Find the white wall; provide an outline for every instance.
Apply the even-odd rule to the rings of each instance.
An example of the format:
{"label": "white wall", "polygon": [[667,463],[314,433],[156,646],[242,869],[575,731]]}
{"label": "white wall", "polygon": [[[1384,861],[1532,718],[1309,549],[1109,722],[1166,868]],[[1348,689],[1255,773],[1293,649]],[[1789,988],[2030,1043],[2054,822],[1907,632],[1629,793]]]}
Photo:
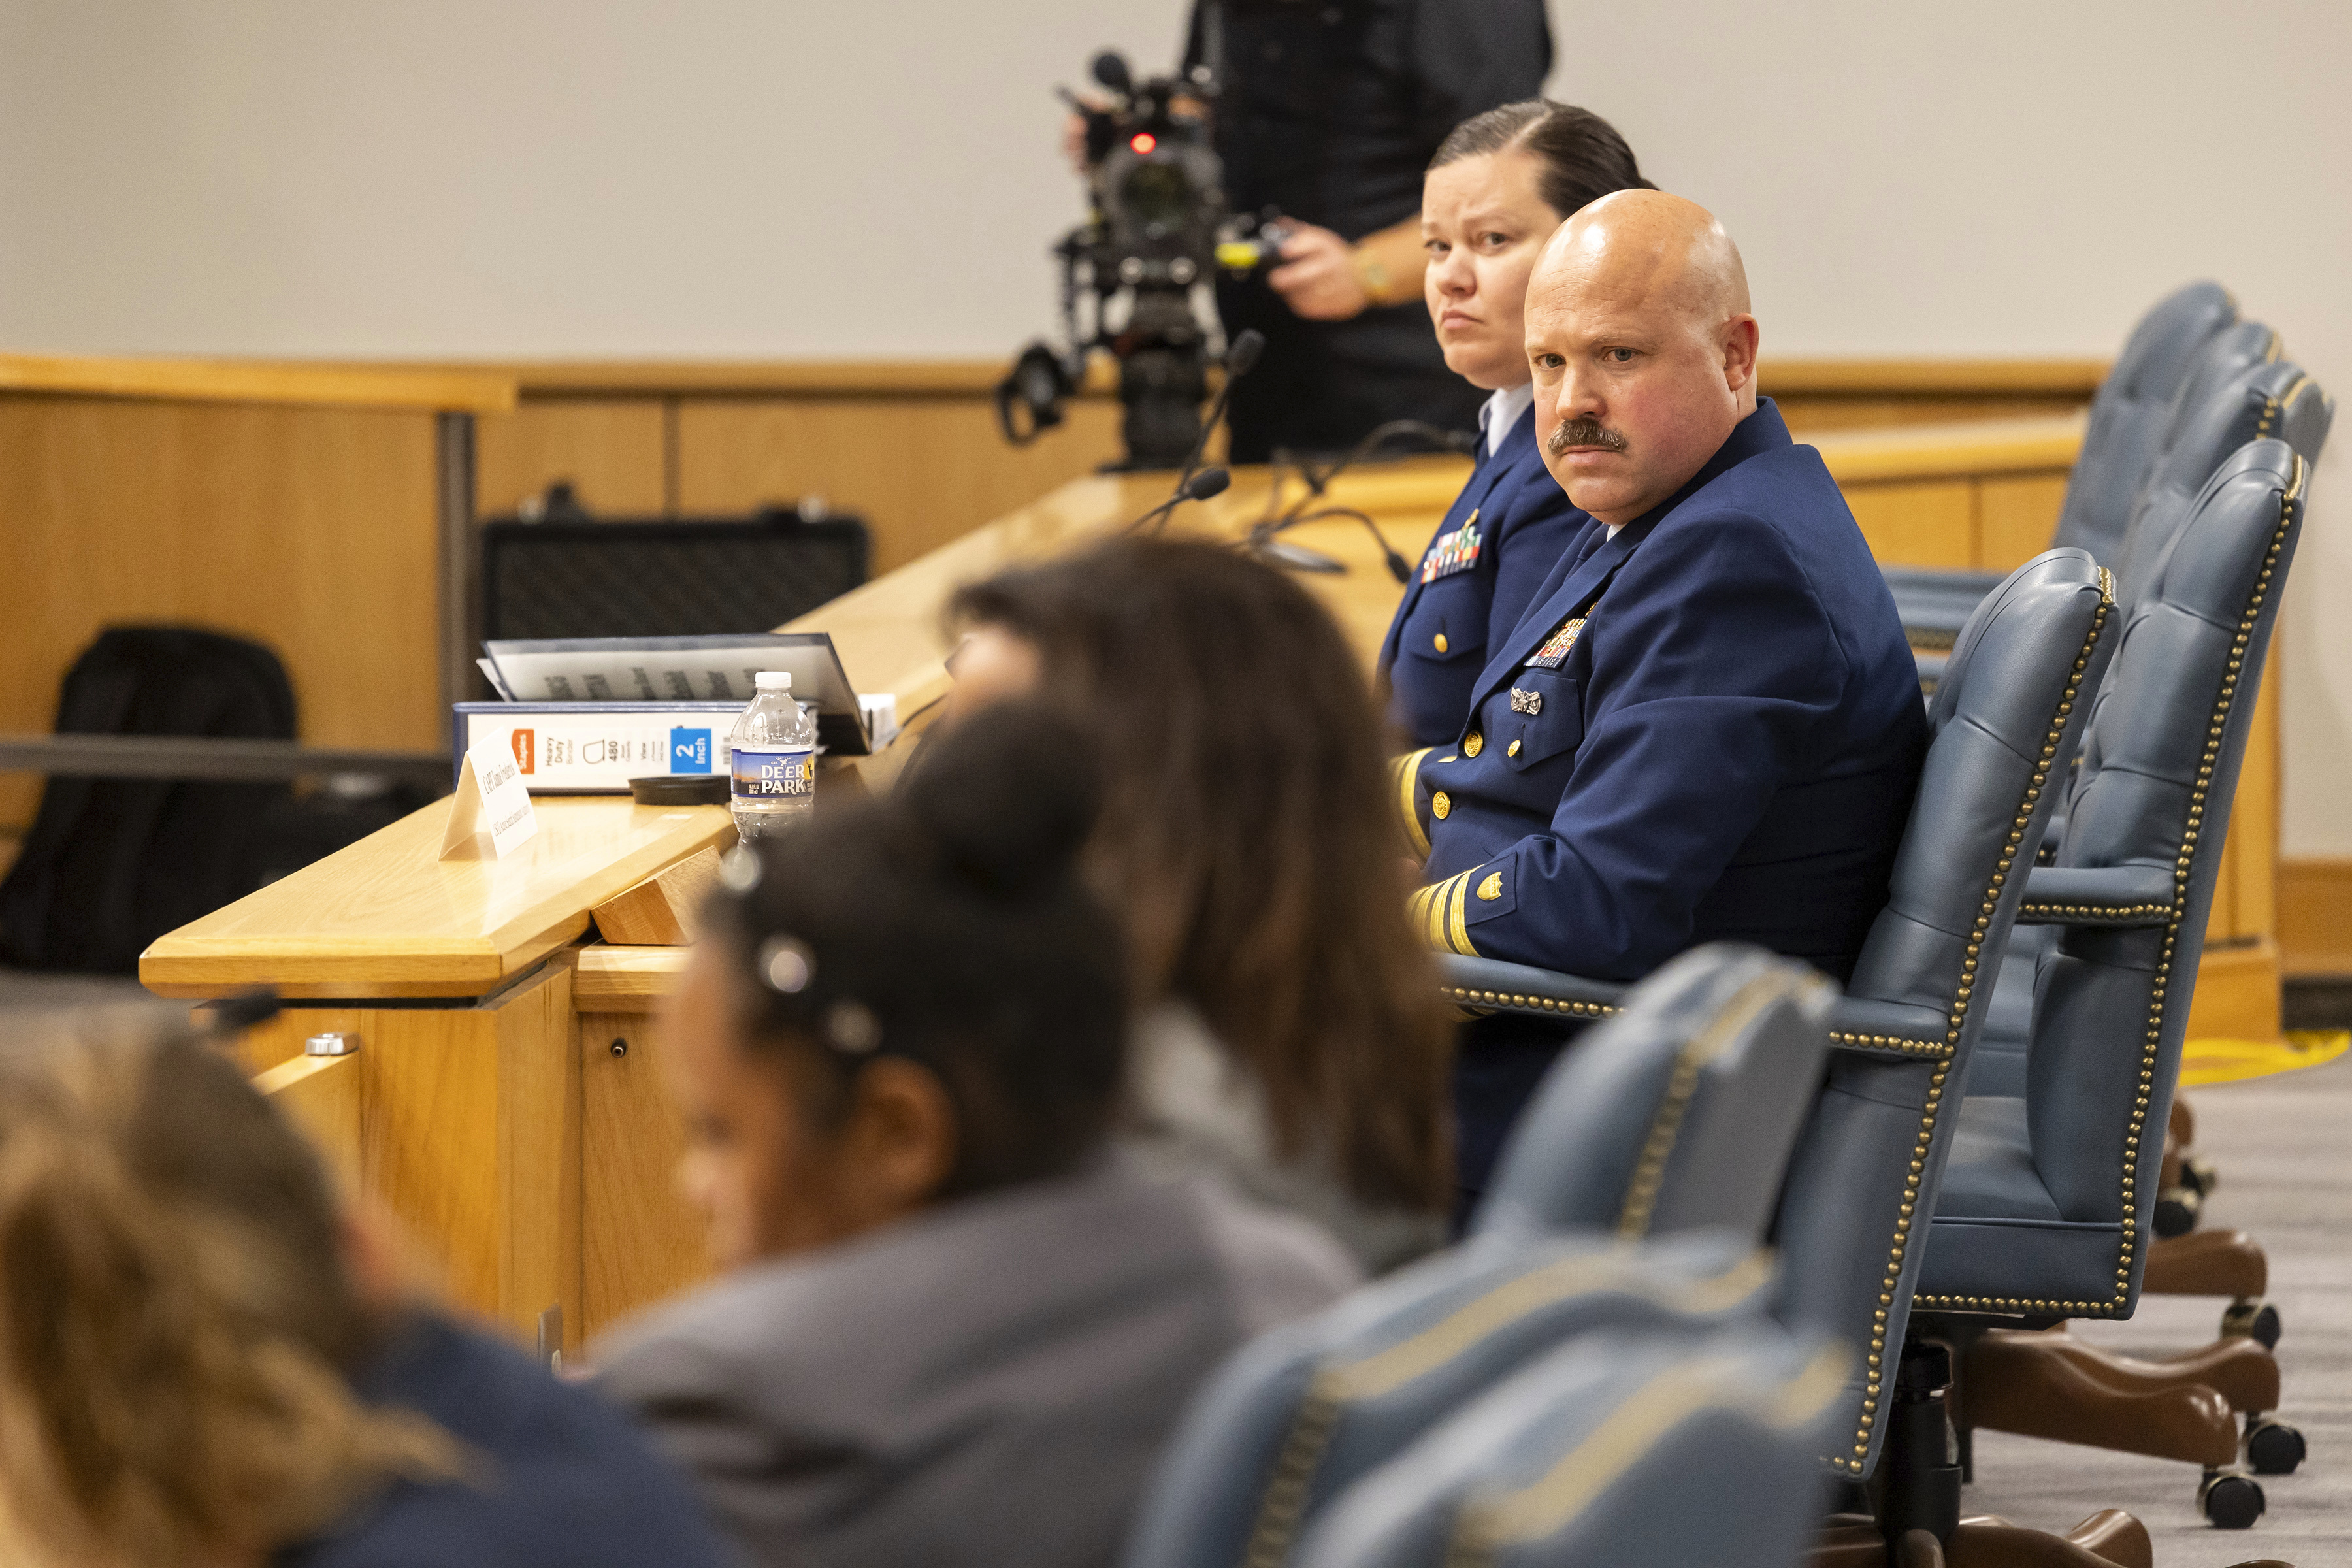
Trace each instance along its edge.
{"label": "white wall", "polygon": [[[1076,216],[1075,184],[1055,161],[1054,82],[1076,83],[1093,47],[1114,43],[1146,66],[1173,57],[1185,0],[0,0],[0,342],[15,348],[358,355],[994,357],[1048,324],[1054,299],[1045,246]],[[1769,354],[2110,353],[2145,304],[2189,277],[2219,277],[2332,389],[2352,394],[2352,121],[2340,107],[2352,6],[2291,0],[1982,0],[1969,7],[1714,0],[1552,0],[1559,58],[1554,90],[1612,117],[1659,183],[1714,206],[1746,249]],[[2350,428],[2326,464],[2289,603],[2287,852],[2352,857],[2352,545],[2333,525]]]}

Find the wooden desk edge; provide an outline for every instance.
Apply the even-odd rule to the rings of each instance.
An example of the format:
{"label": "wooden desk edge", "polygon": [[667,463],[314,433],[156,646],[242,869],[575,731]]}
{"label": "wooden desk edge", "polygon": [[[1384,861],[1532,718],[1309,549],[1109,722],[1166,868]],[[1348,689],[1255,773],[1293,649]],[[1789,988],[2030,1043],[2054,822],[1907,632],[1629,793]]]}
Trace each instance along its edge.
{"label": "wooden desk edge", "polygon": [[[350,367],[499,376],[514,380],[523,401],[637,397],[883,396],[976,397],[988,395],[1007,372],[1003,360],[866,360],[578,359],[541,361],[376,362]],[[1804,356],[1764,359],[1759,366],[1760,387],[1767,395],[1864,397],[1977,398],[2091,396],[2105,377],[2109,362],[2090,358],[1981,359],[1976,358]],[[1104,399],[1117,395],[1117,370],[1108,356],[1093,356],[1080,396]]]}
{"label": "wooden desk edge", "polygon": [[1832,478],[1842,484],[1928,479],[1966,476],[2069,471],[2079,453],[2087,423],[2084,415],[2052,418],[1970,422],[1889,427],[1864,431],[1818,432],[1807,443],[1818,448]]}
{"label": "wooden desk edge", "polygon": [[680,946],[660,947],[591,944],[579,949],[572,989],[574,1010],[583,1013],[618,1013],[648,1012],[675,990],[691,949]]}
{"label": "wooden desk edge", "polygon": [[0,354],[0,395],[75,395],[176,402],[202,402],[483,413],[508,412],[517,404],[518,389],[514,377],[479,370],[379,367],[260,361]]}

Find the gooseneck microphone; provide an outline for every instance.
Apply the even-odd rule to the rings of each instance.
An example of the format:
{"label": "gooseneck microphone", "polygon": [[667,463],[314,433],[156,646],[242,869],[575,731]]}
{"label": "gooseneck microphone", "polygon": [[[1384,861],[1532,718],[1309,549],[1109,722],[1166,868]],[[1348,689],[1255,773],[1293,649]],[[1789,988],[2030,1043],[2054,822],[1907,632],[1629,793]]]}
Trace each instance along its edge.
{"label": "gooseneck microphone", "polygon": [[1255,329],[1245,329],[1234,338],[1223,358],[1224,376],[1211,410],[1179,476],[1179,489],[1197,470],[1212,436],[1224,419],[1234,384],[1254,367],[1265,349],[1265,336]]}
{"label": "gooseneck microphone", "polygon": [[1181,480],[1175,493],[1167,500],[1130,522],[1123,532],[1142,531],[1156,535],[1162,530],[1168,518],[1177,507],[1189,501],[1204,500],[1224,491],[1231,484],[1230,472],[1223,467],[1211,467],[1189,474]]}
{"label": "gooseneck microphone", "polygon": [[1338,476],[1386,446],[1402,439],[1419,440],[1441,450],[1466,453],[1474,451],[1480,437],[1474,433],[1446,430],[1420,421],[1406,419],[1389,422],[1376,428],[1349,452],[1333,461],[1289,458],[1306,483],[1306,494],[1278,517],[1272,510],[1251,529],[1243,544],[1247,551],[1297,571],[1341,572],[1346,568],[1336,559],[1274,536],[1296,525],[1336,517],[1360,521],[1375,540],[1390,574],[1400,584],[1409,581],[1412,566],[1391,546],[1372,519],[1359,510],[1341,506],[1316,506]]}

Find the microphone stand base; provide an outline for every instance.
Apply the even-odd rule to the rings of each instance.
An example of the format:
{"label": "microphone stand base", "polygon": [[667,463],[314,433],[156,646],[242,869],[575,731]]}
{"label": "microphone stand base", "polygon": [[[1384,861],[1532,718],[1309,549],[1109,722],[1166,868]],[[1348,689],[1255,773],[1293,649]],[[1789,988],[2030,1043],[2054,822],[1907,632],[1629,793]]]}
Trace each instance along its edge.
{"label": "microphone stand base", "polygon": [[1284,540],[1268,540],[1258,542],[1254,551],[1260,558],[1291,570],[1328,574],[1345,574],[1349,569],[1346,564],[1331,556]]}

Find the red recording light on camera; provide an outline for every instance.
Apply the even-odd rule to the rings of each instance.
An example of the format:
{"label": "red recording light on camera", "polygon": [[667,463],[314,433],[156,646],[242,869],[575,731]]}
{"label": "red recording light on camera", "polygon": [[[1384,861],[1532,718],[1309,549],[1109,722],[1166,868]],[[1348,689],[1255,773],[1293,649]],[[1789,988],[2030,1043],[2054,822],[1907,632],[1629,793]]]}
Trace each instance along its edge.
{"label": "red recording light on camera", "polygon": [[1156,137],[1149,132],[1139,132],[1132,137],[1129,143],[1132,150],[1139,154],[1150,154],[1157,145]]}

